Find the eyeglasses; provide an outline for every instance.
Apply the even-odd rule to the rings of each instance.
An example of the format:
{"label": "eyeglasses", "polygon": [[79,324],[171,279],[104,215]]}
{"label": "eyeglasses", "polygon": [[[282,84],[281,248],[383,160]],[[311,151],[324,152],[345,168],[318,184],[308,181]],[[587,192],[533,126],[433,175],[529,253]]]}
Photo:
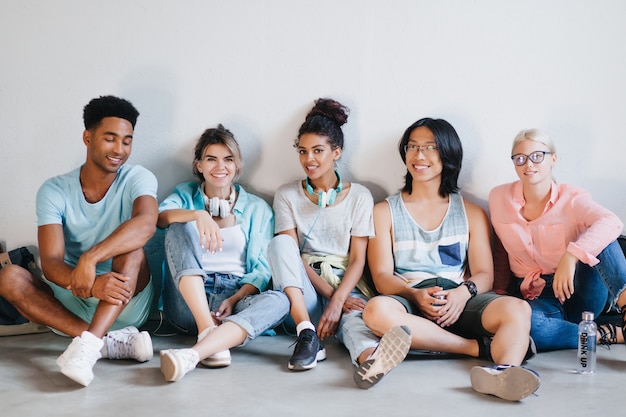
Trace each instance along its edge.
{"label": "eyeglasses", "polygon": [[424,153],[432,153],[436,151],[438,149],[436,145],[415,145],[411,144],[409,145],[405,145],[404,148],[405,153],[413,152],[417,152],[416,153],[420,151]]}
{"label": "eyeglasses", "polygon": [[524,166],[527,162],[528,158],[533,163],[537,164],[543,162],[546,154],[552,154],[552,152],[544,151],[535,151],[528,155],[520,153],[511,156],[512,162],[513,160],[514,165],[519,166]]}

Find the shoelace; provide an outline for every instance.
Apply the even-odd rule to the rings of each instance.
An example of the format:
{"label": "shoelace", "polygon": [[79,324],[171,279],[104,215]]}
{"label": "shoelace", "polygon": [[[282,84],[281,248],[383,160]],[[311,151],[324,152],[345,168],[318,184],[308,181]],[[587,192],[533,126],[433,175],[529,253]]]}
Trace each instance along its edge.
{"label": "shoelace", "polygon": [[599,341],[600,345],[604,346],[610,350],[610,344],[617,344],[617,327],[612,323],[606,323],[598,326],[598,330],[600,333],[600,337]]}
{"label": "shoelace", "polygon": [[[131,340],[134,339],[134,335],[131,335],[127,338],[123,339],[113,338],[109,337],[109,341],[111,342],[108,347],[109,352],[109,356],[118,357],[130,357],[134,355],[134,351],[133,344]],[[114,355],[111,354],[113,350]]]}
{"label": "shoelace", "polygon": [[313,335],[308,332],[306,332],[298,338],[294,344],[296,345],[295,349],[295,353],[300,353],[311,349],[314,341]]}

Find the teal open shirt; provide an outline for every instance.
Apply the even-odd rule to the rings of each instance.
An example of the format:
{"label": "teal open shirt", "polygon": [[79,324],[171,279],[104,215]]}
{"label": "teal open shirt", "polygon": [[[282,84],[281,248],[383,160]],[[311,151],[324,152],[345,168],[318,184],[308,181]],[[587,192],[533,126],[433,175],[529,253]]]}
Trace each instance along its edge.
{"label": "teal open shirt", "polygon": [[[267,289],[271,276],[267,258],[267,246],[273,237],[274,225],[274,217],[272,209],[264,200],[257,196],[246,192],[241,185],[235,184],[238,197],[233,210],[237,224],[241,225],[242,229],[247,241],[246,262],[246,271],[238,285],[248,284],[253,285],[261,292]],[[204,210],[205,208],[202,191],[198,182],[185,182],[176,186],[174,190],[159,206],[159,213],[173,209],[183,209]]]}

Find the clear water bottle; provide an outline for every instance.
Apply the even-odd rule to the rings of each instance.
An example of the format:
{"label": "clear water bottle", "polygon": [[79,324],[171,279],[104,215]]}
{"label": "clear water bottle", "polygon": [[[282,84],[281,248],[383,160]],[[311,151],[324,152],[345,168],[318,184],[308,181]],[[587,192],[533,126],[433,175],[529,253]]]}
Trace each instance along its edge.
{"label": "clear water bottle", "polygon": [[594,320],[594,313],[586,311],[582,313],[582,320],[579,324],[578,331],[578,350],[577,354],[578,362],[578,373],[585,374],[591,374],[595,372],[596,364],[596,344],[597,326]]}

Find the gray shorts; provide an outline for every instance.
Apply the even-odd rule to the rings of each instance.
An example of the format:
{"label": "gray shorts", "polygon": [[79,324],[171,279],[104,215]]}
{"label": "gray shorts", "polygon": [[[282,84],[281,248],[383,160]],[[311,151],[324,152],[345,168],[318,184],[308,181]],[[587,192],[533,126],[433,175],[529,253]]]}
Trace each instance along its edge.
{"label": "gray shorts", "polygon": [[[494,335],[483,328],[481,317],[485,309],[492,301],[501,296],[491,291],[479,294],[475,297],[470,299],[467,303],[457,322],[445,329],[465,338],[476,338],[482,336],[489,336]],[[414,288],[428,288],[436,286],[442,287],[445,290],[453,289],[461,285],[451,280],[440,278],[434,278],[422,281],[414,286]],[[408,300],[400,296],[394,295],[388,296],[400,302],[405,308],[409,314],[423,316],[418,307]]]}

